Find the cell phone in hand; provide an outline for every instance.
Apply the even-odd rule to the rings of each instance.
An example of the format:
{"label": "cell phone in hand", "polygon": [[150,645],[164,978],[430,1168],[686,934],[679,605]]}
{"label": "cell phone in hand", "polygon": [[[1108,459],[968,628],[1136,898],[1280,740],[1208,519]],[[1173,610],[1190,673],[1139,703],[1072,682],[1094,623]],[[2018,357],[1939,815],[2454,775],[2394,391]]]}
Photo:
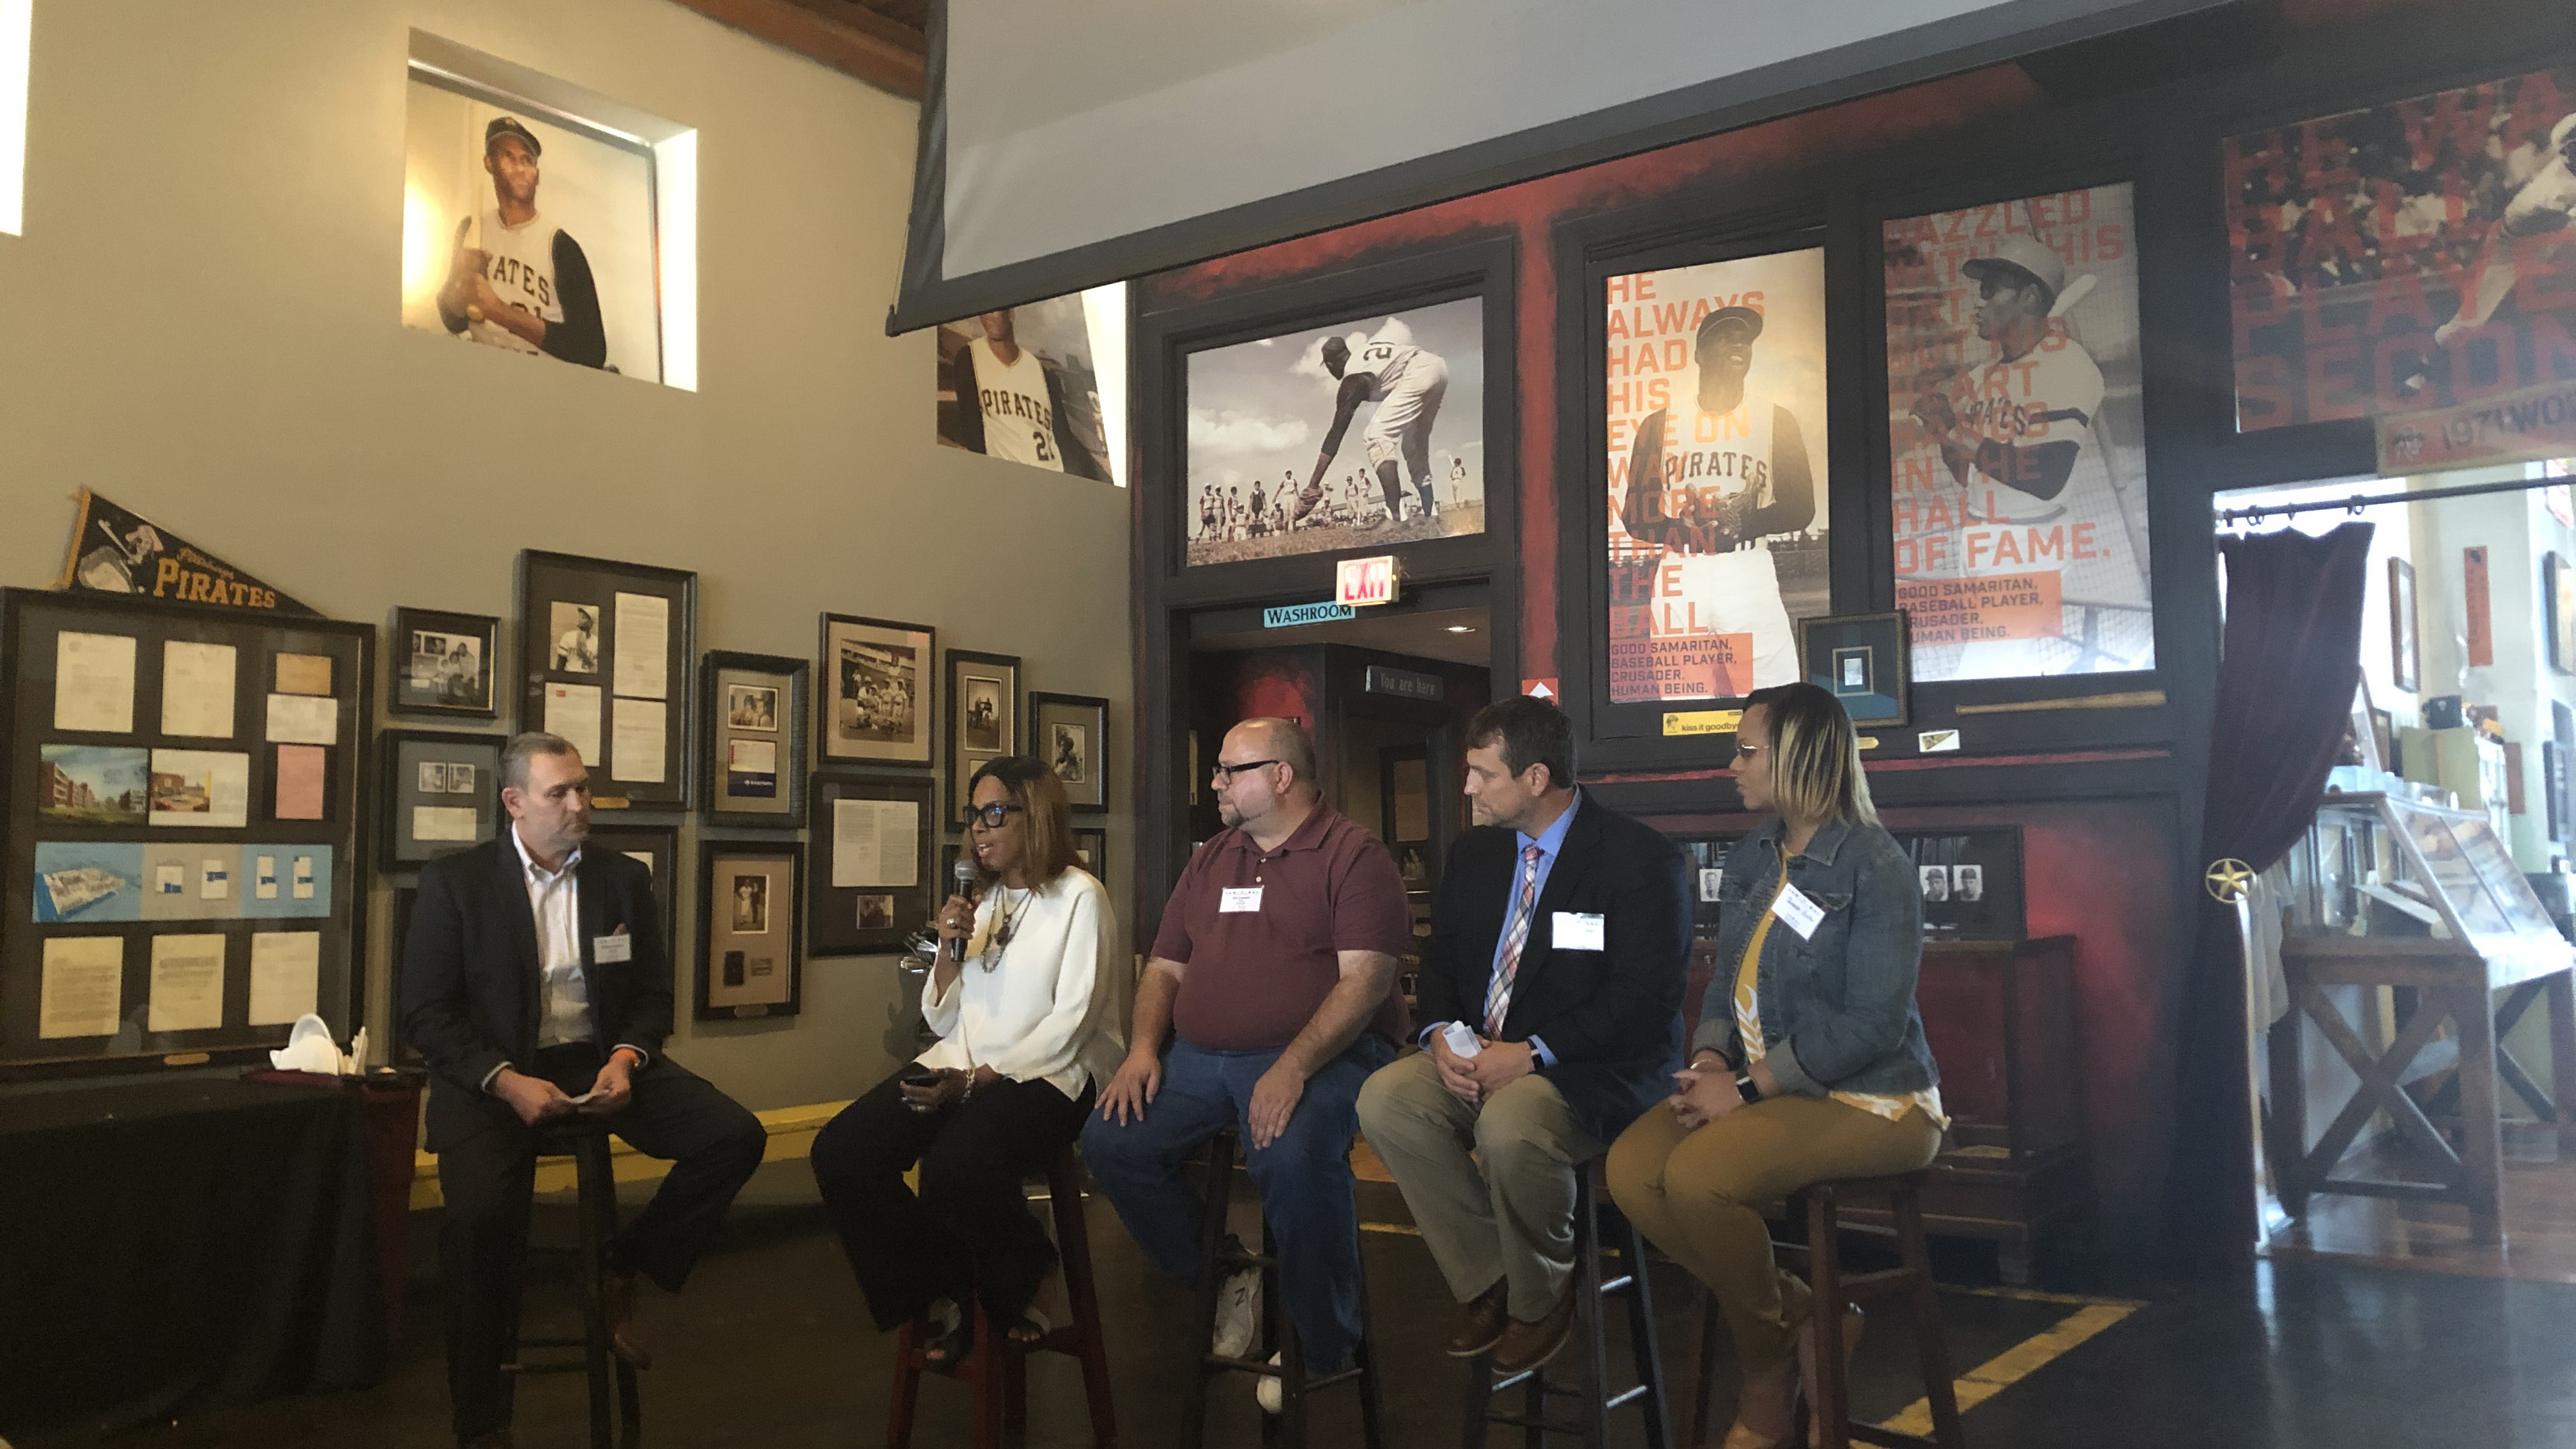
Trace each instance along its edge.
{"label": "cell phone in hand", "polygon": [[937,1086],[943,1077],[938,1070],[915,1061],[905,1067],[898,1079],[902,1085],[925,1089]]}

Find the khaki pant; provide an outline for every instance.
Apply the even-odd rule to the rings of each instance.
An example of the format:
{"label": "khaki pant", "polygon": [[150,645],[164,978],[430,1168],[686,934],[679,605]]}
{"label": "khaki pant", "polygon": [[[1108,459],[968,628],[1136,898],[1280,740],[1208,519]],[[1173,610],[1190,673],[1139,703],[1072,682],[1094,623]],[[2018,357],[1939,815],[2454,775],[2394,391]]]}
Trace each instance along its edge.
{"label": "khaki pant", "polygon": [[1788,1096],[1751,1104],[1689,1131],[1662,1104],[1646,1112],[1621,1135],[1608,1154],[1607,1178],[1614,1201],[1647,1238],[1713,1290],[1747,1372],[1774,1367],[1794,1352],[1796,1330],[1806,1319],[1809,1296],[1804,1284],[1777,1268],[1761,1209],[1800,1188],[1825,1179],[1887,1175],[1924,1168],[1939,1151],[1940,1129],[1917,1107],[1893,1121],[1831,1099]]}
{"label": "khaki pant", "polygon": [[1419,1051],[1378,1070],[1362,1088],[1357,1106],[1364,1136],[1394,1176],[1455,1298],[1466,1304],[1507,1278],[1509,1314],[1535,1322],[1557,1305],[1573,1267],[1575,1170],[1602,1149],[1577,1127],[1573,1112],[1556,1086],[1534,1071],[1477,1104],[1464,1103],[1443,1086],[1433,1054]]}

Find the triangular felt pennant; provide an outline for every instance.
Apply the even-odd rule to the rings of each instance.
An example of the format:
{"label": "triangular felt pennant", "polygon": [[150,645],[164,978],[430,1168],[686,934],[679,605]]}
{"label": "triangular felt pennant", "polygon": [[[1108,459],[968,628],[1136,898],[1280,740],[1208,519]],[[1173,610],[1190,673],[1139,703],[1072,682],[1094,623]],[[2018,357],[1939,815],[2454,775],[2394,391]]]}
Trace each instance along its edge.
{"label": "triangular felt pennant", "polygon": [[80,512],[67,554],[61,589],[153,597],[214,609],[321,617],[320,613],[115,503],[85,489],[78,496]]}

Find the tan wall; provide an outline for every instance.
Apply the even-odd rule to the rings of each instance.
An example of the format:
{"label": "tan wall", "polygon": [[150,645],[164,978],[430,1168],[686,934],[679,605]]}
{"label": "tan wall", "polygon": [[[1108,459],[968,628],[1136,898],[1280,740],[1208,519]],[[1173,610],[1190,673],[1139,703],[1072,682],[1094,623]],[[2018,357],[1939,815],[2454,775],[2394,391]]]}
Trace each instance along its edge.
{"label": "tan wall", "polygon": [[[285,0],[213,5],[175,0],[36,0],[25,237],[0,239],[0,584],[49,586],[59,571],[75,488],[93,486],[337,618],[385,622],[396,604],[510,615],[515,553],[533,547],[695,569],[701,576],[700,646],[810,656],[823,609],[931,622],[949,646],[1023,655],[1023,687],[1112,696],[1115,758],[1128,758],[1127,495],[939,448],[933,438],[932,338],[882,336],[909,200],[915,106],[657,0]],[[483,349],[399,325],[407,31],[415,26],[700,129],[701,392],[691,393]],[[673,1052],[757,1109],[855,1095],[891,1067],[887,1044],[904,1012],[889,961],[809,961],[801,1018],[703,1027],[682,1019]],[[384,881],[372,893],[375,1035],[384,1038]],[[1112,885],[1125,887],[1126,821],[1112,815]],[[694,940],[693,881],[683,893],[681,940]]]}

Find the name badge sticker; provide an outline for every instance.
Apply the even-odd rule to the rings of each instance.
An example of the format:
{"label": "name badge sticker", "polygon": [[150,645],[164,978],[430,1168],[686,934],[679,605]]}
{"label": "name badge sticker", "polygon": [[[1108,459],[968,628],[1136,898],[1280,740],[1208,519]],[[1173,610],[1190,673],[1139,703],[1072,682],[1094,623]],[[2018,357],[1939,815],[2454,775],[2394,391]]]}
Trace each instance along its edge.
{"label": "name badge sticker", "polygon": [[621,932],[594,938],[594,962],[605,964],[632,962],[633,936]]}
{"label": "name badge sticker", "polygon": [[1259,913],[1264,887],[1249,887],[1227,888],[1222,891],[1220,913]]}
{"label": "name badge sticker", "polygon": [[1553,948],[1571,950],[1605,950],[1605,918],[1602,914],[1565,912],[1560,911],[1552,914],[1551,939]]}
{"label": "name badge sticker", "polygon": [[1801,939],[1810,939],[1826,912],[1792,885],[1785,885],[1773,906],[1774,915],[1798,934]]}

